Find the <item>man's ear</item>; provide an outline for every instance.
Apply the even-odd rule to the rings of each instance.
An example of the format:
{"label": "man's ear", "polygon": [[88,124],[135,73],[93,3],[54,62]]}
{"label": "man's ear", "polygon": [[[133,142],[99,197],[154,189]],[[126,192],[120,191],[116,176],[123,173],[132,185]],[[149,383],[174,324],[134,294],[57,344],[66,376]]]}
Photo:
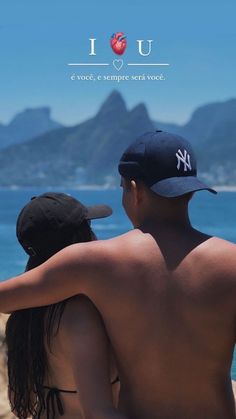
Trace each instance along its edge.
{"label": "man's ear", "polygon": [[134,200],[134,204],[137,205],[140,203],[142,195],[140,186],[139,186],[137,182],[133,180],[131,180],[131,190]]}

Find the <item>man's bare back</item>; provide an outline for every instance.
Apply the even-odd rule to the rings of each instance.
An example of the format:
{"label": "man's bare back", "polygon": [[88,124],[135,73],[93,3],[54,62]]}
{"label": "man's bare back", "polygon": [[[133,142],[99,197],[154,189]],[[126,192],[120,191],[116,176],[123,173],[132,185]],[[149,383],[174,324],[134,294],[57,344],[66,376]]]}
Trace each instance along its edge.
{"label": "man's bare back", "polygon": [[[114,255],[119,255],[111,286],[104,277],[104,291],[93,296],[105,320],[105,324],[116,351],[122,384],[121,403],[127,416],[133,418],[171,418],[212,419],[235,418],[233,393],[231,388],[230,369],[235,341],[235,303],[236,281],[235,262],[231,256],[236,254],[235,246],[215,238],[208,239],[194,231],[188,235],[188,240],[165,243],[169,250],[169,254],[164,251],[152,235],[135,231],[120,240],[120,251],[114,249]],[[120,284],[118,291],[113,285],[113,281]],[[122,274],[118,267],[122,264]],[[171,257],[176,254],[176,261]]]}
{"label": "man's bare back", "polygon": [[[194,158],[188,143],[167,133],[159,138],[159,132],[151,135],[151,140],[147,139],[148,148],[143,140],[138,142],[137,162],[143,154],[146,165],[147,152],[152,145],[154,150],[151,154],[150,173],[154,173],[156,166],[152,168],[155,147],[153,139],[157,142],[157,153],[166,141],[171,154],[169,166],[176,164],[175,155],[177,149],[177,170],[183,166],[179,177],[174,177],[169,190],[169,178],[154,184],[154,191],[145,182],[122,178],[123,194],[123,205],[136,230],[113,239],[69,246],[38,268],[0,285],[0,311],[6,311],[35,306],[47,305],[77,294],[85,294],[90,298],[102,315],[116,358],[121,384],[120,411],[131,419],[235,419],[234,401],[230,377],[230,370],[235,342],[236,296],[236,246],[226,241],[208,236],[193,229],[188,218],[188,203],[191,198],[191,191],[206,188],[195,177]],[[180,192],[173,198],[173,192],[176,188]],[[103,418],[111,419],[115,416],[107,414]],[[191,171],[189,176],[185,175],[185,168]],[[135,155],[133,147],[130,154],[133,159]],[[166,195],[170,191],[172,198]],[[164,165],[161,159],[158,164]]]}

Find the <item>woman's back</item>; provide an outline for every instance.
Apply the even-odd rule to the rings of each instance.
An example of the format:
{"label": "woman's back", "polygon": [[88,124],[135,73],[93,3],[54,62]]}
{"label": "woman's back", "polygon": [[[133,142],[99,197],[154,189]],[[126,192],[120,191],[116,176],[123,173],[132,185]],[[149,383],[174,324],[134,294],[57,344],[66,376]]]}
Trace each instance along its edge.
{"label": "woman's back", "polygon": [[[104,377],[109,383],[116,381],[117,373],[114,363],[112,359],[110,349],[107,344],[101,343],[104,336],[104,328],[102,320],[98,312],[95,307],[87,297],[81,295],[72,298],[67,301],[60,323],[59,328],[55,328],[49,345],[45,336],[45,345],[48,361],[48,366],[44,381],[45,389],[45,402],[48,403],[48,411],[41,416],[42,419],[48,419],[48,414],[53,414],[55,409],[55,419],[61,419],[59,412],[61,407],[64,413],[63,419],[83,418],[83,405],[81,405],[80,394],[86,391],[86,384],[83,369],[86,369],[86,381],[89,380],[89,369],[95,380],[98,378],[95,373],[98,368],[97,362],[100,370],[101,362],[104,363]],[[113,389],[114,404],[117,404],[118,394],[118,384],[114,384]],[[107,371],[104,355],[110,358],[110,371]]]}

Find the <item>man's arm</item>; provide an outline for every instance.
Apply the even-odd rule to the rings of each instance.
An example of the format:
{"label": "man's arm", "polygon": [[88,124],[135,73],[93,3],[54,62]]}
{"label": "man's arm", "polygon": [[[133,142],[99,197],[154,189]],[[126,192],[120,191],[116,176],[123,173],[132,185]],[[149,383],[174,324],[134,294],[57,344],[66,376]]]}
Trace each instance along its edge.
{"label": "man's arm", "polygon": [[59,252],[43,264],[36,268],[10,280],[0,283],[0,312],[9,312],[21,309],[52,304],[72,296],[81,293],[90,296],[88,292],[96,286],[96,278],[99,278],[106,266],[108,247],[104,241],[88,242],[90,243],[76,244],[68,247]]}
{"label": "man's arm", "polygon": [[112,391],[110,368],[110,347],[102,319],[99,313],[91,301],[83,296],[77,296],[68,302],[64,311],[60,326],[60,338],[61,352],[70,364],[73,372],[79,399],[82,407],[83,413],[85,419],[127,419],[114,406]]}

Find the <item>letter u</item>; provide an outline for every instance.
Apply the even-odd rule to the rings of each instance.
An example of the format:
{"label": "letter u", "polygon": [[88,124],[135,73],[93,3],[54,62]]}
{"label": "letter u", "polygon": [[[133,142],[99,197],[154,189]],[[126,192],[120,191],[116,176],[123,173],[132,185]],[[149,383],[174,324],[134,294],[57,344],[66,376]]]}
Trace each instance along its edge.
{"label": "letter u", "polygon": [[152,44],[153,40],[147,40],[148,44],[148,52],[146,53],[143,52],[143,44],[144,40],[137,40],[138,46],[139,54],[143,56],[149,56],[151,52],[152,46]]}

